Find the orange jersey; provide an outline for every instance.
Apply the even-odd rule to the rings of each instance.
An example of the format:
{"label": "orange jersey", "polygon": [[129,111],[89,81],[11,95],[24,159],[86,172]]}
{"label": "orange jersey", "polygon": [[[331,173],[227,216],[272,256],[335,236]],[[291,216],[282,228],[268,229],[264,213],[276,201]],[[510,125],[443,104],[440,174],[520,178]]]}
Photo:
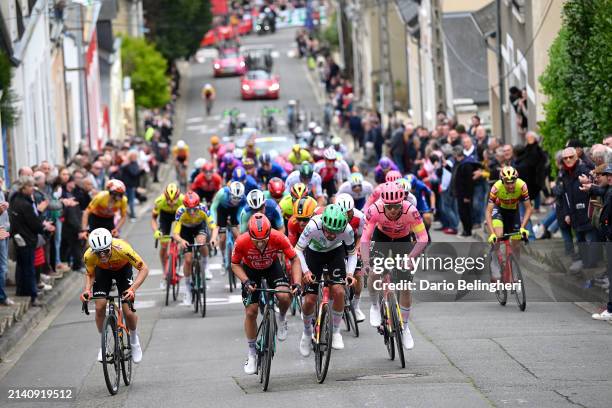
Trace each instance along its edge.
{"label": "orange jersey", "polygon": [[126,196],[123,196],[121,200],[111,202],[110,192],[106,191],[104,191],[97,193],[86,209],[91,213],[99,217],[106,218],[113,218],[116,212],[120,212],[121,216],[125,216],[127,212],[128,201]]}

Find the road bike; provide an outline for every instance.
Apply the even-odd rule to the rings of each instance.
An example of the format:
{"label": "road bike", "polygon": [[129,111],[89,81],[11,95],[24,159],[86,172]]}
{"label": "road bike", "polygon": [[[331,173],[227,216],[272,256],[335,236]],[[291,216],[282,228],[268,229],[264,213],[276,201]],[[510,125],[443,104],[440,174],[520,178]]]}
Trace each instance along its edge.
{"label": "road bike", "polygon": [[232,231],[231,225],[228,224],[226,235],[225,255],[224,260],[224,269],[228,276],[229,289],[230,293],[234,291],[237,287],[237,281],[235,276],[232,270],[231,263],[231,258],[234,246],[234,237]]}
{"label": "road bike", "polygon": [[174,239],[169,235],[165,235],[156,240],[155,246],[156,250],[160,241],[163,243],[169,242],[167,260],[164,266],[164,277],[166,284],[165,306],[169,306],[170,293],[172,293],[172,298],[175,302],[179,292],[180,278],[178,274],[179,269],[182,263],[182,257],[178,248],[178,245]]}
{"label": "road bike", "polygon": [[[521,311],[526,311],[526,295],[523,277],[518,263],[513,253],[512,245],[507,242],[518,235],[525,244],[528,244],[528,239],[518,232],[505,234],[495,240],[505,247],[503,253],[497,247],[496,243],[491,244],[491,249],[489,255],[489,269],[491,272],[491,282],[499,281],[499,279],[493,278],[493,267],[501,272],[501,282],[505,284],[512,284],[512,288],[509,293],[514,295],[518,306]],[[508,290],[504,288],[496,290],[495,294],[500,305],[505,306],[507,302]]]}
{"label": "road bike", "polygon": [[266,279],[261,279],[261,288],[255,290],[256,293],[260,293],[259,303],[264,305],[262,315],[262,319],[258,327],[256,339],[257,361],[257,370],[263,391],[267,391],[268,387],[272,360],[276,349],[276,338],[277,330],[275,305],[277,304],[275,293],[292,293],[288,290],[269,289]]}
{"label": "road bike", "polygon": [[354,289],[351,287],[345,287],[345,291],[344,310],[343,319],[345,323],[346,330],[352,333],[354,337],[359,337],[359,329],[355,310],[353,305],[352,300],[354,296]]}
{"label": "road bike", "polygon": [[201,271],[200,259],[201,257],[200,248],[207,245],[195,243],[187,245],[192,254],[191,270],[192,282],[191,292],[192,298],[192,302],[194,306],[194,313],[200,312],[203,319],[206,315],[206,285],[204,271]]}
{"label": "road bike", "polygon": [[111,395],[117,394],[120,382],[120,377],[123,377],[124,385],[129,386],[131,382],[132,372],[132,361],[130,337],[130,333],[126,323],[122,308],[123,304],[126,303],[132,312],[136,312],[131,301],[124,302],[121,295],[109,295],[102,297],[92,297],[82,302],[82,311],[89,316],[88,302],[92,300],[101,299],[105,299],[107,302],[106,316],[103,323],[103,329],[101,335],[102,361],[104,376],[106,385]]}
{"label": "road bike", "polygon": [[316,315],[313,327],[313,336],[312,343],[314,351],[316,376],[319,383],[323,383],[326,377],[329,366],[332,348],[333,323],[329,287],[334,284],[344,284],[344,280],[339,280],[329,279],[329,271],[323,268],[323,279],[314,282],[318,287],[316,306],[317,315]]}
{"label": "road bike", "polygon": [[382,279],[383,292],[378,294],[379,298],[379,308],[382,322],[377,329],[379,333],[383,336],[385,346],[387,350],[390,360],[394,361],[396,356],[395,351],[397,348],[397,356],[400,362],[402,368],[405,368],[405,359],[403,347],[403,322],[401,318],[401,312],[396,293],[389,289],[393,273],[386,270],[381,279]]}

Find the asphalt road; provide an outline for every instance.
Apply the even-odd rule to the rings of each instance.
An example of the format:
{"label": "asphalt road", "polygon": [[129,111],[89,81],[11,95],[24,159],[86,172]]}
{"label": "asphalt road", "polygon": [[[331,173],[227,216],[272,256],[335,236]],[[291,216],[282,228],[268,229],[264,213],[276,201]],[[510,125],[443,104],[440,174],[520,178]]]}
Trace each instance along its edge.
{"label": "asphalt road", "polygon": [[[243,309],[239,294],[230,295],[225,285],[227,277],[219,275],[220,261],[218,257],[208,263],[215,276],[209,283],[208,316],[204,319],[193,314],[193,309],[173,304],[165,308],[159,287],[160,265],[154,248],[148,212],[130,230],[127,238],[152,268],[152,274],[138,293],[139,334],[144,351],[143,361],[135,369],[132,386],[121,387],[117,396],[109,396],[104,383],[101,365],[95,361],[100,341],[91,316],[82,315],[77,293],[25,351],[14,361],[0,382],[2,407],[49,406],[108,407],[264,407],[288,406],[381,407],[559,407],[572,406],[609,407],[612,395],[611,368],[612,334],[610,325],[592,320],[586,312],[572,302],[551,302],[550,284],[543,284],[537,273],[526,270],[529,301],[527,312],[520,312],[511,299],[505,308],[499,306],[491,294],[486,301],[434,302],[424,298],[416,302],[410,323],[416,347],[407,353],[407,368],[401,369],[397,361],[389,361],[380,335],[363,323],[359,339],[345,334],[345,350],[333,352],[328,377],[323,385],[316,384],[313,358],[302,358],[297,350],[302,323],[298,317],[289,317],[289,339],[278,345],[272,368],[270,389],[266,394],[261,391],[257,377],[243,374],[243,364],[247,349],[243,329]],[[249,115],[257,115],[265,102],[240,102],[238,78],[212,79],[211,62],[192,66],[187,97],[186,127],[177,130],[193,149],[194,156],[203,155],[210,135],[220,131],[224,126],[219,116],[220,108],[235,106]],[[273,37],[249,38],[246,43],[264,42],[273,44],[280,54],[275,69],[281,76],[281,107],[291,98],[299,98],[308,109],[318,109],[312,88],[313,84],[307,80],[303,63],[287,57],[293,38],[292,31],[281,31]],[[9,402],[6,398],[8,389],[16,387],[47,387],[74,387],[76,399],[68,403]],[[219,96],[213,116],[205,118],[199,95],[201,84],[213,80]],[[450,240],[435,231],[432,235],[434,241]],[[364,312],[370,303],[364,298]],[[431,273],[428,278],[441,280]]]}

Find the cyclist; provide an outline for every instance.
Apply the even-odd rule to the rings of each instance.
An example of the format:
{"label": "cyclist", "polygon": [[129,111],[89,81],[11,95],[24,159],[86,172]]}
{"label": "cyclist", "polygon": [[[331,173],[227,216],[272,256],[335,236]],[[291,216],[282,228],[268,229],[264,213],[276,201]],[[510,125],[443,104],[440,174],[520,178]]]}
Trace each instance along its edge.
{"label": "cyclist", "polygon": [[[383,189],[384,183],[377,185],[373,192],[368,198],[364,209],[368,208],[375,202],[380,198],[381,193]],[[403,177],[399,171],[391,170],[385,176],[385,182],[395,182]]]}
{"label": "cyclist", "polygon": [[314,173],[313,167],[311,163],[304,161],[301,165],[298,170],[293,171],[287,178],[285,185],[285,189],[290,192],[292,187],[299,182],[304,183],[308,188],[309,192],[314,195],[314,198],[318,200],[319,205],[325,205],[325,198],[323,194],[321,181],[321,177],[318,173]]}
{"label": "cyclist", "polygon": [[[354,283],[354,273],[357,261],[354,233],[348,222],[346,214],[342,208],[336,204],[327,205],[322,215],[316,215],[311,218],[301,235],[295,248],[301,263],[305,288],[302,309],[304,325],[304,330],[299,345],[299,349],[302,356],[306,357],[310,354],[311,346],[312,327],[318,290],[318,286],[314,281],[322,279],[323,269],[327,267],[333,280],[343,279],[351,287]],[[344,289],[342,284],[333,284],[330,289],[330,295],[333,300],[331,313],[333,325],[332,345],[333,349],[343,349],[344,345],[340,329],[344,311]],[[348,261],[344,261],[348,252]]]}
{"label": "cyclist", "polygon": [[189,177],[189,183],[193,183],[195,179],[202,171],[203,167],[207,162],[208,161],[204,158],[200,157],[195,160],[193,165],[193,169]]}
{"label": "cyclist", "polygon": [[339,136],[334,136],[331,140],[331,144],[334,149],[339,154],[341,158],[345,159],[348,155],[348,150],[345,145],[342,144],[342,140]]}
{"label": "cyclist", "polygon": [[[365,214],[355,207],[353,198],[349,194],[344,193],[336,195],[335,199],[335,203],[341,207],[346,213],[349,225],[352,227],[355,237],[355,246],[359,251],[360,245],[359,247],[360,240],[366,221]],[[359,323],[365,320],[365,316],[360,307],[360,299],[364,281],[363,277],[364,273],[358,254],[358,260],[355,277],[356,283],[354,286],[354,295],[352,300],[352,304],[355,310],[356,318]]]}
{"label": "cyclist", "polygon": [[268,182],[267,189],[264,193],[266,199],[273,199],[280,206],[281,201],[284,197],[290,195],[285,190],[285,184],[283,180],[277,177],[274,177]]}
{"label": "cyclist", "polygon": [[[216,226],[212,236],[216,238],[220,233],[220,240],[219,244],[222,254],[224,260],[225,258],[226,230],[228,224],[229,217],[231,232],[236,239],[238,235],[238,216],[240,209],[246,204],[245,195],[245,188],[242,183],[234,181],[228,186],[222,188],[214,197],[210,210],[212,216]],[[211,245],[216,246],[217,240],[211,240]]]}
{"label": "cyclist", "polygon": [[308,189],[306,185],[302,183],[296,183],[291,189],[289,194],[288,194],[280,201],[279,205],[281,209],[285,222],[285,226],[287,229],[287,223],[290,217],[292,216],[294,203],[298,200],[308,195]]}
{"label": "cyclist", "polygon": [[[516,169],[510,166],[506,166],[501,169],[500,174],[500,179],[494,183],[489,194],[488,203],[486,213],[486,220],[491,234],[488,239],[489,244],[496,243],[497,238],[505,234],[510,234],[519,231],[521,236],[525,238],[528,237],[529,233],[526,226],[529,221],[532,211],[527,184],[522,179],[518,178],[518,173]],[[501,277],[501,271],[497,268],[491,267],[492,280],[499,280]],[[513,250],[519,251],[518,241],[521,237],[512,237]],[[525,211],[522,221],[520,216],[519,205],[521,201],[525,207]]]}
{"label": "cyclist", "polygon": [[[428,242],[428,235],[418,210],[404,198],[405,194],[401,187],[395,182],[385,182],[380,198],[365,211],[367,225],[363,234],[360,247],[364,268],[369,275],[369,289],[372,302],[370,313],[370,324],[377,328],[381,323],[378,300],[378,296],[374,287],[374,281],[379,280],[381,276],[370,272],[370,240],[375,242],[374,249],[383,252],[383,256],[387,255],[387,249],[391,249],[392,257],[402,256],[410,250],[408,257],[413,260],[423,252]],[[403,336],[403,347],[410,350],[415,346],[408,326],[408,322],[412,300],[410,290],[405,290],[400,293],[399,305],[404,325]],[[411,233],[415,233],[417,244],[411,249],[409,244]],[[410,264],[409,269],[414,268]]]}
{"label": "cyclist", "polygon": [[308,162],[313,163],[313,158],[309,151],[303,148],[299,144],[295,144],[292,149],[287,158],[288,161],[296,168],[301,165],[304,161]]}
{"label": "cyclist", "polygon": [[342,182],[342,175],[340,170],[341,168],[337,160],[337,153],[332,146],[324,151],[324,160],[317,162],[314,166],[314,171],[320,175],[321,179],[322,189],[326,191],[328,197],[332,197],[337,193],[337,188]]}
{"label": "cyclist", "polygon": [[416,199],[416,205],[423,219],[423,220],[428,231],[433,221],[433,214],[435,210],[436,202],[435,194],[433,194],[430,188],[413,174],[410,174],[405,177],[408,181],[411,187],[411,192],[413,192]]}
{"label": "cyclist", "polygon": [[396,179],[396,183],[404,190],[405,196],[404,200],[407,201],[414,206],[417,207],[417,200],[415,196],[411,193],[412,189],[412,187],[410,181],[406,178],[401,178],[397,180]]}
{"label": "cyclist", "polygon": [[293,247],[296,245],[301,234],[313,215],[317,209],[317,202],[311,197],[307,196],[293,202],[293,214],[288,221],[287,225],[288,237]]}
{"label": "cyclist", "polygon": [[197,176],[191,186],[191,190],[196,192],[202,200],[204,200],[208,203],[212,202],[214,195],[221,187],[223,183],[223,180],[220,175],[214,172],[214,167],[212,163],[206,163],[202,168],[202,172]]}
{"label": "cyclist", "polygon": [[[82,258],[86,268],[85,287],[80,297],[82,302],[95,297],[107,297],[111,290],[113,279],[116,283],[118,292],[122,294],[124,300],[134,301],[136,291],[143,283],[149,272],[148,266],[126,241],[114,238],[106,228],[97,228],[91,232],[88,238],[89,247]],[[142,351],[137,330],[138,319],[136,314],[130,310],[126,302],[122,311],[125,317],[130,334],[132,357],[134,363],[139,363],[142,358]],[[96,311],[95,319],[98,332],[102,333],[107,303],[107,299],[95,299],[95,306]],[[136,268],[138,272],[136,279],[132,282],[132,268]],[[102,349],[100,348],[98,353],[97,360],[102,361]]]}
{"label": "cyclist", "polygon": [[243,150],[243,157],[246,158],[246,157],[250,158],[256,161],[261,154],[261,149],[257,147],[255,147],[255,142],[252,138],[246,141],[246,146]]}
{"label": "cyclist", "polygon": [[211,144],[209,148],[209,152],[211,157],[211,162],[218,167],[221,165],[221,161],[223,157],[227,151],[226,147],[220,144],[220,140],[217,135],[213,135],[210,140]]}
{"label": "cyclist", "polygon": [[181,181],[181,184],[186,184],[187,177],[186,173],[187,169],[187,164],[189,157],[189,147],[183,140],[179,140],[172,150],[173,155],[174,159],[174,164],[176,172],[176,176],[177,180]]}
{"label": "cyclist", "polygon": [[234,169],[242,166],[241,162],[237,159],[236,159],[234,154],[228,151],[223,157],[222,162],[219,168],[219,173],[227,183],[230,181],[233,174]]}
{"label": "cyclist", "polygon": [[268,183],[269,180],[275,177],[285,180],[287,178],[287,174],[285,170],[276,162],[272,161],[271,157],[269,153],[263,153],[259,159],[261,166],[258,170],[257,174],[259,182],[263,184]]}
{"label": "cyclist", "polygon": [[247,206],[243,207],[239,219],[240,233],[246,232],[248,228],[248,222],[252,215],[256,213],[261,213],[265,215],[271,223],[273,228],[284,234],[285,230],[282,216],[280,208],[276,202],[272,199],[266,199],[263,192],[257,188],[248,193],[246,198]]}
{"label": "cyclist", "polygon": [[362,173],[352,173],[350,179],[341,185],[338,190],[338,194],[349,194],[353,199],[355,208],[360,210],[364,208],[367,198],[372,195],[374,189],[371,183],[365,180],[364,179]]}
{"label": "cyclist", "polygon": [[[245,332],[248,343],[248,356],[244,368],[245,374],[256,374],[256,357],[257,319],[259,304],[259,298],[256,294],[257,287],[261,287],[261,281],[264,277],[271,289],[288,290],[289,284],[278,259],[278,253],[284,254],[285,258],[291,261],[291,271],[294,282],[300,282],[301,274],[300,264],[296,258],[296,253],[286,236],[279,232],[272,229],[269,221],[264,215],[257,213],[249,220],[248,231],[238,237],[231,260],[233,272],[242,283],[242,296],[245,307]],[[282,341],[286,340],[288,333],[286,314],[290,304],[290,297],[288,293],[277,293],[279,316],[278,339]],[[300,287],[297,283],[292,286],[293,295],[299,295]]]}
{"label": "cyclist", "polygon": [[242,167],[236,167],[232,173],[232,177],[231,181],[237,181],[241,183],[245,186],[245,193],[249,193],[251,191],[259,188],[259,184],[257,182],[252,176],[247,174],[246,170]]}
{"label": "cyclist", "polygon": [[247,174],[255,179],[257,179],[257,168],[255,160],[252,159],[248,157],[245,157],[242,161],[243,166]]}
{"label": "cyclist", "polygon": [[379,162],[374,171],[375,175],[375,179],[376,183],[381,183],[386,182],[385,175],[390,171],[397,171],[399,170],[396,164],[390,159],[386,157],[382,157]]}
{"label": "cyclist", "polygon": [[[119,180],[112,179],[107,182],[106,191],[102,191],[96,194],[83,213],[81,222],[82,228],[79,235],[81,239],[86,239],[88,233],[99,228],[105,228],[111,232],[114,237],[118,237],[120,229],[125,223],[127,219],[127,197],[124,195],[126,190],[124,183]],[[118,212],[121,217],[115,226],[114,217]]]}
{"label": "cyclist", "polygon": [[214,102],[216,95],[215,89],[214,88],[210,83],[206,83],[203,87],[201,91],[201,95],[203,102],[204,102],[207,114],[209,114]]}
{"label": "cyclist", "polygon": [[[152,213],[151,226],[154,232],[154,238],[158,240],[163,236],[170,236],[172,224],[174,222],[176,212],[183,204],[184,197],[175,183],[171,183],[166,186],[163,193],[155,199]],[[165,273],[167,272],[164,268],[167,262],[168,252],[168,241],[161,241],[159,254],[162,267],[164,274],[160,283],[160,288],[165,290]]]}
{"label": "cyclist", "polygon": [[[207,238],[210,237],[210,230],[214,231],[210,241],[214,242],[216,238],[215,234],[216,230],[214,222],[207,212],[207,208],[200,203],[199,195],[192,191],[188,191],[185,195],[182,206],[177,210],[175,218],[176,222],[173,232],[173,238],[177,241],[179,248],[185,251],[188,245],[196,243],[201,244],[206,244]],[[191,282],[192,252],[186,251],[183,257],[183,271],[185,278],[185,284],[181,288],[183,295],[183,305],[190,305],[191,301],[190,296]],[[208,250],[207,246],[201,246],[199,250],[201,254],[200,263],[201,272],[203,271],[207,280],[212,279],[212,274],[207,269],[207,262]]]}

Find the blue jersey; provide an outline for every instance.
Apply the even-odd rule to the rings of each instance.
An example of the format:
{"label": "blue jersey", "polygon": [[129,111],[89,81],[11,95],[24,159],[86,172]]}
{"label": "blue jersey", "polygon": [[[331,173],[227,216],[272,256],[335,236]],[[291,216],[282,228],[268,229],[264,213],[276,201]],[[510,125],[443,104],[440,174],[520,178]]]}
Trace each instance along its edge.
{"label": "blue jersey", "polygon": [[[264,214],[269,220],[273,228],[278,229],[282,228],[284,226],[284,222],[281,210],[277,203],[272,199],[266,199],[265,204]],[[247,231],[248,227],[248,221],[255,212],[253,209],[248,206],[245,206],[240,214],[239,221],[240,219],[240,232],[242,233]]]}
{"label": "blue jersey", "polygon": [[245,194],[247,194],[251,191],[255,189],[259,189],[259,185],[253,176],[247,174],[246,179],[243,183],[245,186]]}
{"label": "blue jersey", "polygon": [[416,198],[417,202],[417,207],[418,211],[422,213],[430,211],[428,200],[429,197],[432,192],[426,184],[414,177],[412,183],[412,189],[413,193]]}
{"label": "blue jersey", "polygon": [[287,179],[287,174],[285,170],[278,163],[272,162],[271,165],[271,169],[267,171],[261,167],[258,169],[257,176],[259,180],[262,184],[267,184],[271,178],[277,177],[283,180]]}

